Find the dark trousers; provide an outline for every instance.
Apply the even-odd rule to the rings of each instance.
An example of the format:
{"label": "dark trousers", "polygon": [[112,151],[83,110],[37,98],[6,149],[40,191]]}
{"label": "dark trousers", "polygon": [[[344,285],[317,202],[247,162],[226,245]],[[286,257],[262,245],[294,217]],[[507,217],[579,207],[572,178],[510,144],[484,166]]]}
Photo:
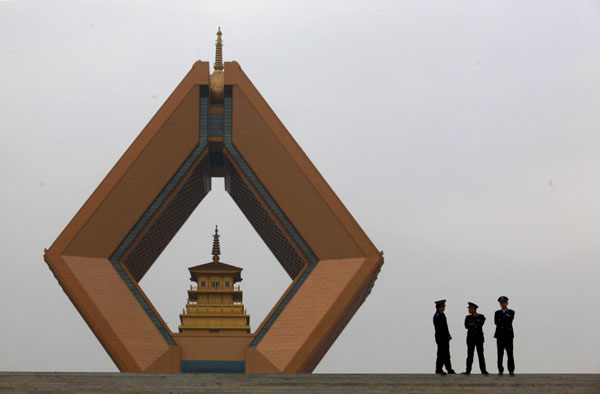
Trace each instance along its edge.
{"label": "dark trousers", "polygon": [[477,352],[479,363],[481,373],[486,372],[486,366],[485,362],[484,353],[483,342],[479,341],[475,342],[467,341],[468,353],[467,352],[466,371],[471,372],[474,356],[474,351],[477,347]]}
{"label": "dark trousers", "polygon": [[442,367],[445,366],[447,371],[452,371],[452,368],[450,358],[449,341],[442,340],[437,342],[436,342],[438,347],[437,351],[436,368],[436,372],[442,371]]}
{"label": "dark trousers", "polygon": [[498,372],[504,372],[503,363],[503,359],[504,351],[506,351],[507,357],[507,366],[509,372],[513,372],[515,368],[513,354],[513,338],[497,338],[498,363]]}

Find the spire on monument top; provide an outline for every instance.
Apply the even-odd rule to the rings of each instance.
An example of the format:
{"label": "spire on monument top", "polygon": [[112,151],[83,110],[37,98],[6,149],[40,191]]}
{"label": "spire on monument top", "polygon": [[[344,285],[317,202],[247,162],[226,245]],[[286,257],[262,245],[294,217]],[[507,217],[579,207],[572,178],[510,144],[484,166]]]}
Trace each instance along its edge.
{"label": "spire on monument top", "polygon": [[220,27],[221,26],[219,26],[217,34],[216,49],[216,54],[214,66],[214,70],[224,70],[222,51],[222,47],[223,45],[221,35],[222,37],[222,33]]}
{"label": "spire on monument top", "polygon": [[213,247],[212,252],[213,256],[213,260],[214,264],[219,262],[220,250],[220,244],[219,239],[220,235],[218,233],[218,226],[215,226],[215,233],[213,236]]}
{"label": "spire on monument top", "polygon": [[216,47],[216,56],[214,66],[214,70],[210,78],[210,101],[212,105],[218,105],[223,104],[224,96],[224,68],[222,50],[222,34],[219,26],[217,34]]}

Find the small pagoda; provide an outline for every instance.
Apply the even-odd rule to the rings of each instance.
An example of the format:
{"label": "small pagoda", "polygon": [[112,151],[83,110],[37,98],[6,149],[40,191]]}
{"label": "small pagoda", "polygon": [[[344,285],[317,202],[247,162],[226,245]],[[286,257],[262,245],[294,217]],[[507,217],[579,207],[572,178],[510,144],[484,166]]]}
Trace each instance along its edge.
{"label": "small pagoda", "polygon": [[188,300],[185,308],[180,316],[181,324],[178,328],[180,333],[243,334],[250,333],[249,317],[244,308],[242,301],[242,292],[236,283],[241,282],[241,274],[242,268],[237,267],[220,262],[220,246],[218,228],[215,228],[212,253],[213,257],[212,262],[188,268],[190,272],[192,284],[188,293]]}

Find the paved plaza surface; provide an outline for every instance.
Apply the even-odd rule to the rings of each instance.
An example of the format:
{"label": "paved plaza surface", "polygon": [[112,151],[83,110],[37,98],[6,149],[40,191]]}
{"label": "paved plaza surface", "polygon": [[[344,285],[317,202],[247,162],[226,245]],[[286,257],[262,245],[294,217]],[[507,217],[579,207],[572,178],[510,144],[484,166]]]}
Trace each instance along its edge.
{"label": "paved plaza surface", "polygon": [[311,374],[289,375],[200,374],[147,374],[125,373],[61,373],[39,372],[0,372],[0,392],[20,393],[25,392],[93,392],[218,393],[303,393],[307,392],[356,393],[593,393],[600,394],[600,374],[519,374],[515,376],[479,375],[458,375],[440,376],[432,374]]}

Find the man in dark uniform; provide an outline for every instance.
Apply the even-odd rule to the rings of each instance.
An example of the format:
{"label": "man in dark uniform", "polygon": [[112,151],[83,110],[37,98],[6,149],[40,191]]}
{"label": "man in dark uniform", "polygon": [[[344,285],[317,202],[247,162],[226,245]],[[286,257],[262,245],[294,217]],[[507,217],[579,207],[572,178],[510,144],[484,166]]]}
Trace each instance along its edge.
{"label": "man in dark uniform", "polygon": [[435,340],[438,348],[437,351],[436,368],[435,373],[443,375],[447,374],[441,369],[444,365],[449,374],[454,374],[455,372],[452,368],[450,358],[449,342],[452,338],[449,332],[446,318],[444,313],[446,300],[435,301],[436,311],[433,318],[433,322],[435,330]]}
{"label": "man in dark uniform", "polygon": [[483,325],[484,325],[486,319],[484,315],[477,313],[478,305],[468,301],[468,307],[469,315],[466,316],[465,321],[465,327],[467,330],[467,342],[468,352],[466,364],[466,370],[465,374],[469,375],[471,372],[474,356],[474,351],[476,346],[481,374],[488,375],[485,362],[483,345],[484,341]]}
{"label": "man in dark uniform", "polygon": [[506,349],[507,359],[507,365],[510,375],[513,376],[515,368],[513,354],[513,342],[514,334],[512,324],[514,319],[515,313],[513,310],[507,308],[508,304],[508,297],[502,296],[498,298],[501,308],[501,309],[495,312],[494,321],[495,321],[496,329],[494,337],[497,339],[498,361],[498,367],[499,375],[502,375],[504,370],[503,365],[503,358],[504,352]]}

